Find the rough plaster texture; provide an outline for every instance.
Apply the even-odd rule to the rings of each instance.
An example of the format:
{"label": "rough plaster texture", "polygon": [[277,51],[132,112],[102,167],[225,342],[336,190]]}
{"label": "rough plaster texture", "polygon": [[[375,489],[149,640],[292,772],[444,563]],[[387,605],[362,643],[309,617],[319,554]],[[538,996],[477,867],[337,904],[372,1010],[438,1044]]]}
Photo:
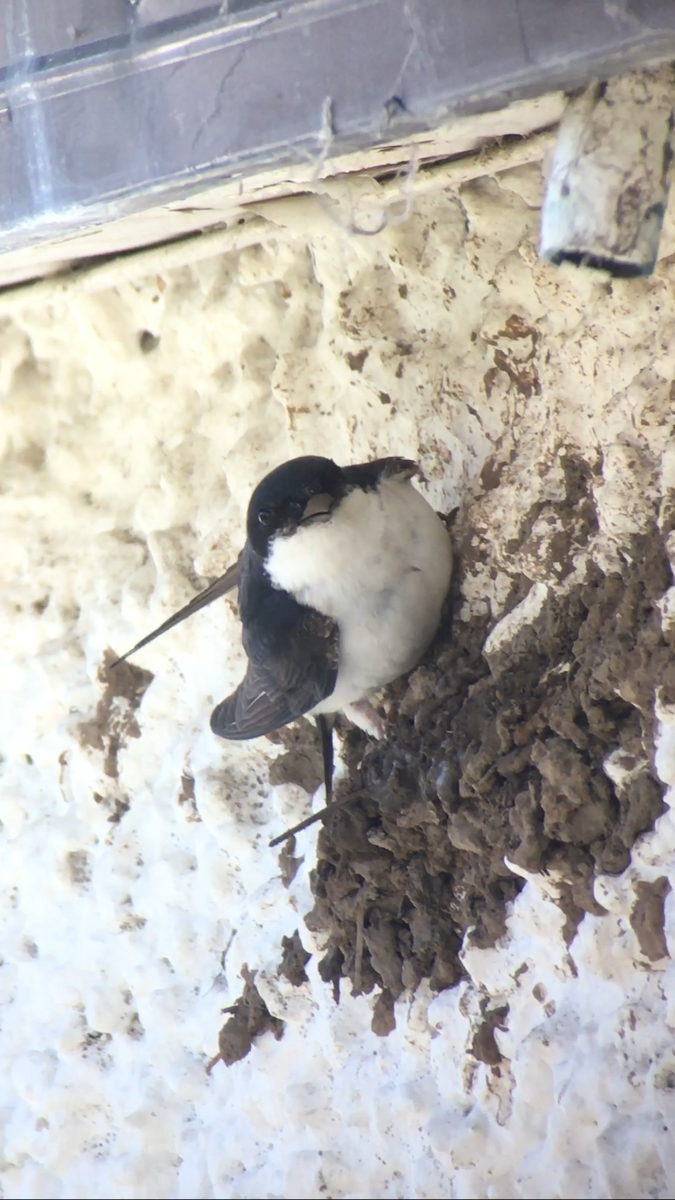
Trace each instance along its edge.
{"label": "rough plaster texture", "polygon": [[[555,875],[532,875],[507,911],[506,932],[492,948],[478,948],[465,936],[461,982],[433,997],[426,982],[396,1004],[396,1028],[384,1039],[370,1031],[374,996],[334,996],[317,972],[321,941],[304,927],[317,831],[297,842],[305,861],[287,888],[267,838],[309,811],[310,796],[297,785],[268,785],[272,743],[227,746],[211,737],[207,714],[238,679],[242,664],[235,607],[223,601],[146,650],[134,671],[114,678],[103,669],[107,648],[120,653],[224,568],[240,545],[247,492],[266,468],[297,452],[324,452],[344,462],[397,452],[420,459],[433,503],[444,512],[460,507],[455,530],[475,548],[460,579],[459,618],[487,620],[492,653],[535,619],[545,591],[569,586],[594,564],[609,572],[654,525],[672,552],[674,350],[673,262],[663,259],[649,280],[625,282],[542,265],[535,252],[542,181],[538,166],[417,197],[410,218],[368,238],[342,231],[360,196],[358,183],[322,203],[295,198],[262,208],[243,249],[179,265],[174,255],[101,277],[106,286],[55,285],[4,299],[0,318],[2,650],[0,808],[0,1187],[5,1197],[665,1197],[675,1190],[675,970],[666,952],[675,945],[675,907],[664,880],[675,878],[675,828],[669,807],[637,844],[628,870],[593,884],[604,915],[586,913],[567,942]],[[242,1062],[205,1069],[217,1049],[222,1008],[239,997],[246,963],[270,1012],[287,1023],[280,1041],[265,1032]],[[561,485],[561,458],[571,453],[586,465],[597,522],[562,579],[550,546]],[[659,776],[675,786],[675,698],[655,687]],[[297,930],[311,957],[298,987],[278,973],[282,940]],[[487,1011],[498,1008],[497,1062],[471,1052]],[[523,539],[521,518],[538,504],[542,526]],[[521,607],[506,615],[515,580],[527,584]],[[667,633],[675,611],[672,587],[660,604]]]}

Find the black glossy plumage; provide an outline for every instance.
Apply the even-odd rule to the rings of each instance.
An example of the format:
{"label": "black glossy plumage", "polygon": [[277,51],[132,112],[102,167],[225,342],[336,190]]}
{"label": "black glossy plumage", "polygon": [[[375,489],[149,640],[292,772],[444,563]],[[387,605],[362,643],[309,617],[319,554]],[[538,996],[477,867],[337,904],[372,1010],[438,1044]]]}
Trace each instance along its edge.
{"label": "black glossy plumage", "polygon": [[306,713],[334,690],[337,673],[338,651],[338,628],[334,621],[310,608],[301,605],[288,593],[274,588],[269,581],[261,559],[247,542],[241,561],[239,589],[239,605],[243,631],[243,643],[248,659],[247,673],[237,689],[213,710],[210,727],[217,735],[230,740],[244,740],[269,733]]}

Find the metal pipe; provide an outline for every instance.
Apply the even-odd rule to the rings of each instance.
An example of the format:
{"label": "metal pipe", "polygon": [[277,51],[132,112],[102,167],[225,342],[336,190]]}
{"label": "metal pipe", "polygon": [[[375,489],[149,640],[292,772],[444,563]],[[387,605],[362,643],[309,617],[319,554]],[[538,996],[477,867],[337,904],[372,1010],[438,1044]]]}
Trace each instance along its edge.
{"label": "metal pipe", "polygon": [[638,71],[590,87],[570,100],[560,126],[541,215],[540,256],[556,265],[566,262],[604,270],[617,277],[632,277],[651,274],[656,261],[667,196],[668,172],[672,154],[673,107],[675,103],[675,70],[671,67]]}

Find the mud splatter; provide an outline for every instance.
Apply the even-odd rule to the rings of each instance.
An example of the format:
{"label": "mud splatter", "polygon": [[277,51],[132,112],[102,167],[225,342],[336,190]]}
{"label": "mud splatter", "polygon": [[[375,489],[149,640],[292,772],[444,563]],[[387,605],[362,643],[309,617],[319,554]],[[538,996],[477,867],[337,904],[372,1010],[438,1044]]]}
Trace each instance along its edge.
{"label": "mud splatter", "polygon": [[296,846],[296,838],[292,836],[282,844],[278,857],[278,861],[280,870],[280,876],[283,884],[287,889],[293,881],[301,864],[304,862],[304,856],[296,856],[294,853]]}
{"label": "mud splatter", "polygon": [[491,1066],[497,1066],[502,1060],[502,1056],[497,1044],[495,1036],[495,1029],[505,1029],[509,1010],[508,1005],[504,1005],[490,1010],[487,1009],[487,1001],[483,1001],[481,1005],[483,1015],[481,1021],[475,1028],[474,1034],[471,1045],[471,1054],[479,1061]]}
{"label": "mud splatter", "polygon": [[305,968],[312,955],[303,948],[298,929],[291,937],[282,937],[282,949],[283,953],[281,962],[279,966],[279,975],[285,977],[294,986],[300,986],[309,980]]}
{"label": "mud splatter", "polygon": [[145,693],[153,678],[153,674],[128,662],[122,662],[112,668],[117,656],[112,650],[106,650],[103,663],[98,672],[98,681],[104,688],[93,717],[79,725],[77,733],[80,744],[104,752],[104,774],[114,781],[118,778],[118,754],[129,738],[139,738],[140,731],[135,715]]}
{"label": "mud splatter", "polygon": [[305,717],[279,730],[268,736],[269,740],[284,747],[285,753],[278,756],[270,766],[269,774],[270,784],[275,785],[291,783],[300,786],[312,794],[323,780],[323,767],[319,735],[314,723]]}
{"label": "mud splatter", "polygon": [[664,910],[665,900],[671,889],[667,877],[662,876],[652,882],[640,881],[636,885],[637,898],[630,917],[630,923],[637,937],[643,954],[653,963],[669,955],[668,947],[665,935],[665,914]]}
{"label": "mud splatter", "polygon": [[255,1040],[267,1031],[272,1032],[277,1041],[283,1036],[284,1022],[270,1014],[255,984],[255,971],[250,971],[245,963],[240,970],[244,985],[242,995],[230,1006],[222,1011],[231,1015],[219,1033],[219,1052],[206,1067],[208,1074],[220,1060],[228,1067],[244,1058],[250,1051]]}

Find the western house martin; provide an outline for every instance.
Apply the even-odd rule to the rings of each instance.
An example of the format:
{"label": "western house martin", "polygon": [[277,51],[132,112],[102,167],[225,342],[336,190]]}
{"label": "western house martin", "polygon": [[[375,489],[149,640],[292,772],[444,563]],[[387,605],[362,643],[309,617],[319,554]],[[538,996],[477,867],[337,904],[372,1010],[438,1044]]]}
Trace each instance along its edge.
{"label": "western house martin", "polygon": [[[248,507],[246,544],[235,565],[118,660],[122,661],[192,614],[237,586],[243,646],[248,659],[246,675],[235,691],[212,710],[212,732],[228,740],[244,740],[268,734],[305,714],[316,718],[321,732],[327,799],[332,795],[332,715],[339,711],[377,738],[385,735],[382,720],[369,702],[376,691],[416,666],[436,632],[451,578],[453,550],[443,522],[410,480],[421,472],[415,461],[393,457],[342,468],[328,458],[303,455],[274,468],[255,488]],[[325,814],[323,810],[270,843],[275,844]]]}

